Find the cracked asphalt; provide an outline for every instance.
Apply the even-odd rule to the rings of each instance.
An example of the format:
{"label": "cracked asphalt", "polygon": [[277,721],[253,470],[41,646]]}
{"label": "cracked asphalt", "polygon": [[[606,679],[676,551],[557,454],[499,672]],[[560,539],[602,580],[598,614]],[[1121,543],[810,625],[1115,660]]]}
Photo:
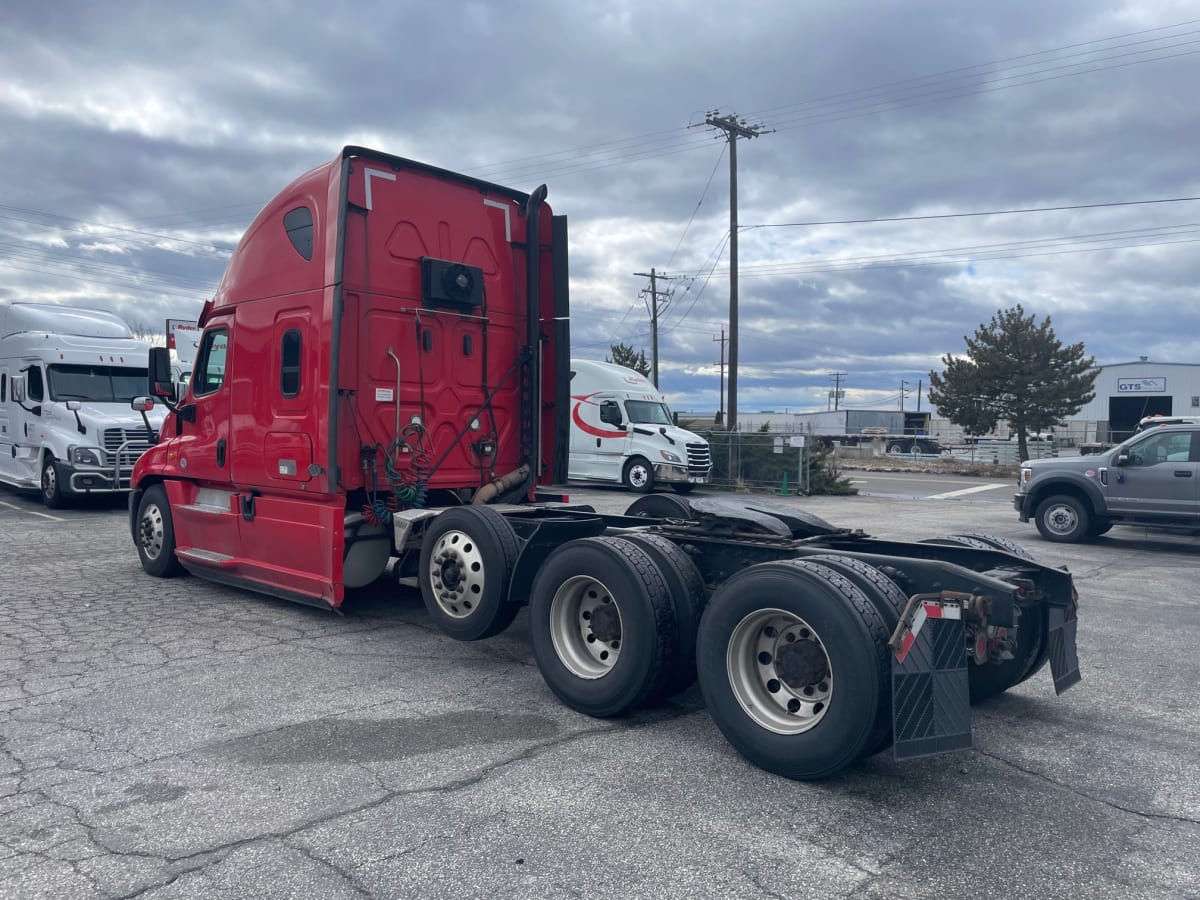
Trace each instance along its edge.
{"label": "cracked asphalt", "polygon": [[[1020,541],[1042,561],[1071,568],[1079,590],[1081,685],[1056,698],[1047,673],[974,710],[974,750],[902,764],[880,755],[825,783],[792,783],[749,766],[722,740],[694,687],[667,704],[615,721],[590,720],[558,705],[533,664],[524,614],[500,637],[466,645],[431,628],[417,594],[382,582],[357,593],[343,617],[187,578],[160,581],[142,574],[119,502],[38,517],[36,502],[3,492],[0,621],[0,898],[525,897],[1200,898],[1200,602],[1195,588],[1200,538],[1120,528],[1086,547],[1047,544],[1002,503],[857,497],[793,500],[836,524],[898,539],[983,530]],[[607,511],[624,511],[627,493],[574,490],[573,496]]]}

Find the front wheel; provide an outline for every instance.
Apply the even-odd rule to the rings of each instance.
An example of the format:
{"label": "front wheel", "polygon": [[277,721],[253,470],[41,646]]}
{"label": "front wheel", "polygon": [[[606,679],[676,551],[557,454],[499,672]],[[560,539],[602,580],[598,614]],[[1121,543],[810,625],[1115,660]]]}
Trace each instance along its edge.
{"label": "front wheel", "polygon": [[899,455],[904,452],[904,448],[902,444],[898,443],[892,443],[887,448],[887,452],[892,455]]}
{"label": "front wheel", "polygon": [[146,490],[139,504],[137,516],[136,536],[138,553],[144,571],[155,577],[168,578],[182,574],[183,569],[175,554],[176,544],[170,507],[166,492],[162,485],[156,484]]}
{"label": "front wheel", "polygon": [[1056,495],[1048,498],[1039,504],[1035,513],[1036,526],[1043,537],[1050,541],[1071,543],[1082,541],[1088,536],[1091,520],[1088,510],[1081,501],[1071,495]]}
{"label": "front wheel", "polygon": [[648,493],[653,489],[655,480],[652,466],[647,460],[639,456],[629,460],[623,471],[623,483],[628,490],[637,493]]}
{"label": "front wheel", "polygon": [[45,506],[50,509],[62,509],[68,505],[66,495],[61,482],[55,458],[47,452],[43,463],[40,486],[41,497]]}
{"label": "front wheel", "polygon": [[430,617],[443,632],[455,640],[472,641],[497,635],[511,624],[519,611],[519,605],[510,601],[508,594],[509,583],[518,555],[517,539],[510,522],[495,510],[482,506],[448,508],[433,521],[422,540],[419,567],[422,598]]}
{"label": "front wheel", "polygon": [[757,766],[789,778],[805,780],[830,777],[873,749],[887,727],[889,679],[888,630],[875,605],[850,578],[824,564],[801,559],[756,564],[734,575],[715,593],[702,619],[697,649],[699,680],[708,708],[720,730],[739,752]]}

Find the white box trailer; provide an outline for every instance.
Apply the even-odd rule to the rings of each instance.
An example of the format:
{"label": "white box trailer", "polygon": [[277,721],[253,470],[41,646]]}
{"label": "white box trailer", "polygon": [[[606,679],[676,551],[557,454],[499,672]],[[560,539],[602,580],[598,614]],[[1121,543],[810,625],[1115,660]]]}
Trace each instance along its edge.
{"label": "white box trailer", "polygon": [[676,425],[663,393],[640,373],[622,366],[591,360],[571,359],[571,423],[568,479],[575,481],[621,483],[633,492],[646,493],[659,484],[668,484],[681,494],[709,481],[711,474],[711,454],[707,440]]}
{"label": "white box trailer", "polygon": [[158,408],[141,414],[131,409],[131,400],[146,393],[148,344],[135,338],[126,322],[111,312],[54,305],[16,302],[0,305],[0,482],[20,489],[38,490],[49,508],[67,507],[74,495],[128,491],[134,462],[153,443],[166,411]]}

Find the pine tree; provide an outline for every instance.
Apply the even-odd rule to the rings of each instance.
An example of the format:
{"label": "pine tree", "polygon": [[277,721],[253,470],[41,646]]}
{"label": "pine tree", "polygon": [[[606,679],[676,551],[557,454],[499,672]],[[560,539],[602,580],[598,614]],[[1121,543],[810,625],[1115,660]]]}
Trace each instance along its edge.
{"label": "pine tree", "polygon": [[1015,308],[998,311],[989,324],[978,327],[973,338],[964,336],[967,349],[966,357],[944,356],[945,371],[930,373],[929,399],[943,414],[971,434],[984,434],[993,428],[1003,418],[1017,434],[1020,459],[1028,458],[1027,435],[1052,427],[1077,412],[1094,397],[1095,359],[1085,355],[1083,342],[1065,346],[1057,339],[1048,316],[1039,324],[1018,304]]}
{"label": "pine tree", "polygon": [[652,368],[646,357],[644,350],[635,351],[631,346],[620,343],[610,345],[611,358],[606,357],[606,362],[614,363],[636,371],[645,377],[649,377]]}

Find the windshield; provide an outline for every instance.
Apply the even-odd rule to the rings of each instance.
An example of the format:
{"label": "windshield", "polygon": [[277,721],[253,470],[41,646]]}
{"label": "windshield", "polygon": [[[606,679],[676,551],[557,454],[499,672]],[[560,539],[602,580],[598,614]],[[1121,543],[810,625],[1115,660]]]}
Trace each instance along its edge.
{"label": "windshield", "polygon": [[673,421],[670,414],[664,403],[647,401],[627,400],[625,404],[629,422],[637,424],[672,425]]}
{"label": "windshield", "polygon": [[106,402],[127,402],[147,392],[148,370],[143,368],[97,365],[70,365],[60,364],[48,366],[50,399],[58,401],[72,400]]}

